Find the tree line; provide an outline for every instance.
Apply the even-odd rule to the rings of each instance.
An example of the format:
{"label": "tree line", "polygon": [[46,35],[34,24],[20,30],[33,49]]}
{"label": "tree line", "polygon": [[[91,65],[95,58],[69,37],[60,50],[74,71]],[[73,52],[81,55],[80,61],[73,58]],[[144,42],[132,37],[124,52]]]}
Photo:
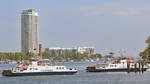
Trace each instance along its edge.
{"label": "tree line", "polygon": [[33,53],[28,54],[28,55],[24,53],[18,52],[0,52],[0,60],[17,60],[15,61],[22,60],[26,60],[31,58],[32,56],[33,58]]}
{"label": "tree line", "polygon": [[[94,54],[90,55],[90,56],[85,53],[84,54],[78,53],[74,54],[70,54],[57,57],[49,55],[51,54],[44,52],[42,54],[42,58],[45,59],[52,59],[59,58],[67,60],[67,59],[72,60],[81,61],[79,60],[86,59],[91,59],[102,58],[102,55],[97,53],[98,54]],[[32,58],[33,56],[34,58],[34,54],[32,53],[27,54],[19,52],[0,52],[0,60],[17,60],[15,61],[23,60],[27,60]]]}

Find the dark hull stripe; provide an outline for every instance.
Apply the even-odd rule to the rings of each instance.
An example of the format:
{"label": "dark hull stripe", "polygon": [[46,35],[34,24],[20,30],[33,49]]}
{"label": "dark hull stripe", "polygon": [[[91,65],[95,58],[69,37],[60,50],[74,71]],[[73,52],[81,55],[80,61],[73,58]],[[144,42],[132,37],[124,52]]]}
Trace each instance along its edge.
{"label": "dark hull stripe", "polygon": [[126,69],[97,69],[96,72],[126,72],[128,70]]}
{"label": "dark hull stripe", "polygon": [[34,73],[14,73],[10,76],[34,76],[47,75],[72,75],[76,73],[77,72],[38,72]]}

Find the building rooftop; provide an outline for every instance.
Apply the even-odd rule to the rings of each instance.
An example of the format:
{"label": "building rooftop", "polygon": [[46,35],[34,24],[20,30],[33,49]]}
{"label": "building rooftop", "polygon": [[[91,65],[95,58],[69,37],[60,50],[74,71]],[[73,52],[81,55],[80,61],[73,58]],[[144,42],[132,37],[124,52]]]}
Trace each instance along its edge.
{"label": "building rooftop", "polygon": [[32,9],[24,10],[23,10],[22,14],[33,14],[38,15],[38,13],[34,10],[36,9],[30,8]]}

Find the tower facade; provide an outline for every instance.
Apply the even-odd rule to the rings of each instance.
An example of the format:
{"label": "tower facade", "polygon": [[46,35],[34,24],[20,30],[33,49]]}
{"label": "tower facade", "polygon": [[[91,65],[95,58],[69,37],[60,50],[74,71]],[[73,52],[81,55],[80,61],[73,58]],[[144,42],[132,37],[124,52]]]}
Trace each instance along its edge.
{"label": "tower facade", "polygon": [[38,52],[38,13],[33,9],[29,9],[27,10],[23,10],[23,11],[21,15],[21,52],[23,52],[27,54],[28,53],[32,53],[37,54]]}

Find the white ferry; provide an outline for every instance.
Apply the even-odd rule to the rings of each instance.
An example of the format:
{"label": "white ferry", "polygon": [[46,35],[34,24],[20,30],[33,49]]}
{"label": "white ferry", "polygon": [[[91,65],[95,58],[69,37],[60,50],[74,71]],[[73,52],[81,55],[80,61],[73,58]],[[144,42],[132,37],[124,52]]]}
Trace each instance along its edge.
{"label": "white ferry", "polygon": [[[87,72],[125,72],[129,71],[132,72],[136,70],[137,71],[141,70],[142,66],[140,63],[140,65],[132,60],[124,59],[120,59],[122,60],[117,60],[113,62],[106,64],[97,64],[94,66],[87,67]],[[145,72],[147,68],[144,64],[143,67],[143,69]]]}
{"label": "white ferry", "polygon": [[30,76],[45,75],[72,75],[78,72],[77,71],[77,70],[73,68],[69,68],[65,66],[56,66],[49,62],[44,60],[43,58],[42,60],[42,46],[40,43],[39,48],[39,57],[33,58],[35,59],[30,60],[27,62],[17,64],[17,66],[13,68],[11,69],[13,70],[3,70],[2,75],[5,76]]}
{"label": "white ferry", "polygon": [[13,70],[4,70],[2,74],[4,75],[2,76],[30,76],[45,75],[72,75],[78,72],[77,71],[77,70],[73,68],[69,68],[65,66],[55,66],[49,63],[42,61],[32,60],[32,61],[25,63],[20,63],[15,67],[11,69]]}

